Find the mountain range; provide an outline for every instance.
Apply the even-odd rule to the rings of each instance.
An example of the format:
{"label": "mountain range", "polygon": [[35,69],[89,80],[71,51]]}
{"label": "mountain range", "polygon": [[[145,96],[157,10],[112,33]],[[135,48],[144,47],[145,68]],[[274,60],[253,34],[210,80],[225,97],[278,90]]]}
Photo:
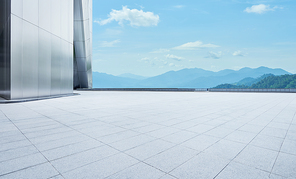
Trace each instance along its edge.
{"label": "mountain range", "polygon": [[246,67],[239,70],[233,70],[227,69],[216,72],[211,71],[198,68],[187,68],[177,71],[170,71],[160,75],[152,77],[144,77],[136,75],[130,74],[125,74],[117,76],[112,75],[104,73],[93,72],[93,88],[210,88],[214,87],[218,85],[227,83],[232,84],[247,78],[254,79],[259,77],[265,74],[282,75],[291,73],[279,68],[275,69],[268,68],[263,66],[258,68],[250,68]]}

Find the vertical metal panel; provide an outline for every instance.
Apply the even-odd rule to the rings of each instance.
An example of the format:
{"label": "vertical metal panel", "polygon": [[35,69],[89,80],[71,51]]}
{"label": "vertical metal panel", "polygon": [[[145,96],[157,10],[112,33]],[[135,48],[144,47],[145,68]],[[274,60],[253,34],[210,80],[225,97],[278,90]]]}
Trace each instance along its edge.
{"label": "vertical metal panel", "polygon": [[68,35],[67,34],[69,30],[67,30],[71,27],[68,27],[68,16],[69,10],[68,3],[67,1],[69,0],[63,0],[61,1],[60,2],[61,6],[60,7],[60,12],[61,10],[60,17],[60,23],[61,31],[60,36],[62,39],[67,41],[68,39],[67,40]]}
{"label": "vertical metal panel", "polygon": [[23,18],[31,23],[33,23],[33,24],[38,26],[38,0],[24,0],[23,3]]}
{"label": "vertical metal panel", "polygon": [[39,29],[39,36],[38,41],[39,39],[38,46],[38,72],[38,96],[48,96],[50,95],[51,83],[51,34],[48,32],[40,28]]}
{"label": "vertical metal panel", "polygon": [[55,35],[51,35],[51,95],[56,95],[60,94],[61,73],[61,65],[60,58],[61,54],[60,50],[61,42],[60,38],[56,37]]}
{"label": "vertical metal panel", "polygon": [[38,95],[38,30],[37,26],[33,25],[32,24],[25,21],[23,21],[23,55],[22,72],[23,78],[22,82],[23,88],[23,97],[37,97]]}
{"label": "vertical metal panel", "polygon": [[86,46],[85,42],[75,41],[74,42],[75,50],[75,54],[77,58],[85,58],[87,54],[86,53]]}
{"label": "vertical metal panel", "polygon": [[81,0],[82,2],[82,8],[83,20],[89,19],[89,9],[90,11],[89,4],[89,0]]}
{"label": "vertical metal panel", "polygon": [[22,36],[22,30],[19,29],[23,29],[23,20],[15,15],[11,15],[12,19],[11,20],[11,35],[12,33],[11,40],[11,98],[13,99],[17,98],[21,98],[23,97],[22,86],[23,75],[22,74],[22,63],[23,65],[22,58],[22,51],[23,47],[22,42],[23,37]]}
{"label": "vertical metal panel", "polygon": [[67,88],[67,93],[72,93],[73,91],[74,76],[73,73],[73,64],[74,66],[73,61],[74,56],[73,53],[73,44],[69,44],[68,47],[68,73]]}
{"label": "vertical metal panel", "polygon": [[51,30],[51,1],[49,0],[39,0],[39,27],[44,29],[50,32]]}
{"label": "vertical metal panel", "polygon": [[21,18],[23,17],[23,0],[11,0],[11,13]]}
{"label": "vertical metal panel", "polygon": [[51,4],[51,32],[57,36],[60,36],[61,26],[60,28],[61,22],[61,7],[60,0],[50,0]]}
{"label": "vertical metal panel", "polygon": [[74,0],[74,38],[75,60],[77,63],[77,67],[78,73],[79,74],[74,76],[74,82],[78,81],[77,85],[76,82],[74,87],[91,88],[92,86],[92,74],[87,70],[91,69],[91,63],[92,55],[91,57],[92,51],[91,53],[92,47],[91,48],[92,42],[90,39],[92,38],[92,32],[91,28],[92,28],[90,19],[92,19],[92,0]]}
{"label": "vertical metal panel", "polygon": [[74,40],[77,41],[81,41],[85,40],[83,30],[83,23],[80,22],[82,21],[74,21]]}
{"label": "vertical metal panel", "polygon": [[87,71],[88,81],[88,85],[87,83],[88,87],[88,88],[92,88],[92,68]]}
{"label": "vertical metal panel", "polygon": [[10,1],[0,1],[0,96],[5,97],[3,98],[9,99],[11,98],[10,91],[11,93],[10,82],[11,82],[10,78],[11,72],[10,68],[11,64],[10,57],[10,44],[11,38],[10,27],[10,15],[11,11],[10,4],[11,6]]}
{"label": "vertical metal panel", "polygon": [[77,66],[78,71],[83,72],[87,71],[87,64],[86,63],[87,59],[85,58],[76,58],[78,67]]}
{"label": "vertical metal panel", "polygon": [[[68,42],[72,43],[73,46],[73,37],[74,25],[73,27],[74,21],[74,17],[73,19],[74,13],[74,1],[72,0],[68,0],[68,5],[69,9],[67,10],[69,10],[68,15],[68,27],[69,27],[68,31],[67,35],[68,33]],[[73,50],[74,49],[70,50],[73,51]]]}
{"label": "vertical metal panel", "polygon": [[82,4],[81,0],[74,0],[74,20],[79,20],[79,21],[83,20],[82,15],[82,9],[81,8]]}
{"label": "vertical metal panel", "polygon": [[60,93],[62,94],[66,93],[67,89],[66,91],[67,83],[67,68],[68,64],[67,53],[67,48],[68,42],[64,41],[66,40],[61,40],[60,53],[60,64],[61,76],[60,89]]}

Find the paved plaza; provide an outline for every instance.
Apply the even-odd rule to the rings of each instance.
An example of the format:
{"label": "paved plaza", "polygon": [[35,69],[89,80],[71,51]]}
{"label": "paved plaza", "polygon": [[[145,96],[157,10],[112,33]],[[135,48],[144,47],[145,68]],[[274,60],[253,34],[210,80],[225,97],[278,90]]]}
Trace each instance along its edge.
{"label": "paved plaza", "polygon": [[56,179],[97,178],[120,179],[132,178],[139,179],[204,179],[216,178],[221,179],[237,178],[259,179],[270,178],[274,179],[291,178],[296,178],[296,93],[238,93],[194,92],[117,92],[75,91],[78,95],[54,99],[8,104],[0,104],[0,178],[27,178],[31,179],[52,178]]}

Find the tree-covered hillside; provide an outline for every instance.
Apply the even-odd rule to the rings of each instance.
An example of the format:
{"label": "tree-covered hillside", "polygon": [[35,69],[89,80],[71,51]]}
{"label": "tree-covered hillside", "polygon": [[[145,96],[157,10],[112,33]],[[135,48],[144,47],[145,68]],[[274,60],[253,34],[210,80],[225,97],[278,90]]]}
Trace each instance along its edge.
{"label": "tree-covered hillside", "polygon": [[280,76],[268,76],[260,80],[259,82],[255,83],[250,86],[243,85],[227,84],[222,84],[215,87],[213,88],[248,88],[252,89],[263,88],[285,88],[287,89],[292,88],[296,88],[296,75],[282,75]]}

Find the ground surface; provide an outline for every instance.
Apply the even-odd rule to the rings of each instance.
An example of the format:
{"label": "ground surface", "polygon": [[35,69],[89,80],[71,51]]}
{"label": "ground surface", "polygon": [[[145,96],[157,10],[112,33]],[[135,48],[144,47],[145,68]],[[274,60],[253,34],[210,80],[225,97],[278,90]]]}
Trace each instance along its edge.
{"label": "ground surface", "polygon": [[12,104],[0,104],[0,178],[70,178],[116,178],[120,179],[129,178],[150,179],[159,178],[163,179],[210,178],[296,178],[296,94],[274,93],[220,93],[198,92],[78,92],[82,95],[54,99]]}

